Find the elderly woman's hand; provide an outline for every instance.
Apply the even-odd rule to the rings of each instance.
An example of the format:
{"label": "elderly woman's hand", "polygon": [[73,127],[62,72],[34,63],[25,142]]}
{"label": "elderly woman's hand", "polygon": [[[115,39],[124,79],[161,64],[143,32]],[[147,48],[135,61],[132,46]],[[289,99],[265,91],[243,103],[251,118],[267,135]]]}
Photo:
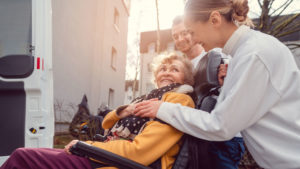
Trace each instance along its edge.
{"label": "elderly woman's hand", "polygon": [[135,104],[129,104],[126,108],[119,113],[118,112],[118,116],[121,118],[124,118],[130,115],[133,115],[134,114],[135,106],[136,108]]}
{"label": "elderly woman's hand", "polygon": [[152,99],[150,100],[144,101],[136,104],[136,108],[135,108],[134,112],[136,116],[146,117],[155,118],[159,108],[162,103],[162,101],[158,101],[158,99]]}
{"label": "elderly woman's hand", "polygon": [[71,154],[70,149],[72,146],[76,144],[79,140],[73,140],[65,146],[64,151],[69,154]]}

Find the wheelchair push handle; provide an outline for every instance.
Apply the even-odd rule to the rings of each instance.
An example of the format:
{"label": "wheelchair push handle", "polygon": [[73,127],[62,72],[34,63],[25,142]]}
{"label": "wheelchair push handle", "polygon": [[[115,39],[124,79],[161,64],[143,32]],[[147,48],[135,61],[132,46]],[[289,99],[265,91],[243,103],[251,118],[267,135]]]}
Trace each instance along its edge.
{"label": "wheelchair push handle", "polygon": [[112,166],[116,167],[120,169],[152,169],[148,167],[129,159],[125,158],[121,156],[108,151],[102,149],[91,145],[81,141],[78,141],[77,143],[70,148],[70,152],[75,155],[87,158],[91,158],[97,160],[98,160],[106,164],[108,164],[108,166]]}

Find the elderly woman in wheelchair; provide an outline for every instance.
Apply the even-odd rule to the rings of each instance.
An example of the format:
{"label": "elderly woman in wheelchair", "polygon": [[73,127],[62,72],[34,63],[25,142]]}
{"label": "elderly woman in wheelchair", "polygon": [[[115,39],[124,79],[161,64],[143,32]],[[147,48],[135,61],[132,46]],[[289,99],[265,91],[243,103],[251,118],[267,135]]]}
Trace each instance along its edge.
{"label": "elderly woman in wheelchair", "polygon": [[[187,163],[197,163],[194,168],[202,167],[206,168],[210,168],[209,156],[207,149],[209,142],[186,136],[182,139],[183,133],[164,122],[158,119],[143,118],[132,115],[136,103],[146,100],[153,99],[159,99],[166,102],[177,103],[185,106],[196,107],[192,98],[193,97],[197,104],[198,108],[211,109],[214,105],[211,99],[220,85],[222,79],[220,74],[224,75],[224,71],[220,73],[218,78],[218,67],[220,63],[220,57],[215,57],[217,60],[207,55],[199,66],[196,76],[204,76],[196,81],[196,95],[192,96],[194,80],[193,73],[193,67],[188,59],[174,54],[157,58],[153,68],[154,81],[157,87],[148,94],[134,99],[130,105],[121,106],[115,110],[111,111],[104,119],[101,126],[109,131],[104,142],[92,141],[86,141],[84,147],[90,150],[77,151],[73,148],[79,144],[77,140],[73,140],[66,146],[64,150],[59,149],[37,148],[20,148],[14,151],[10,157],[0,169],[20,168],[24,169],[29,168],[76,168],[80,169],[87,168],[104,168],[114,166],[121,168],[136,168],[143,165],[158,169],[185,168],[193,168]],[[191,157],[197,161],[188,161],[187,153],[191,152],[190,148],[192,147],[196,139],[198,152],[197,157]],[[130,167],[120,164],[121,160],[117,160],[123,157],[134,161]],[[110,157],[104,157],[102,153],[98,154],[98,150],[105,150],[116,155],[116,158],[109,154]],[[189,142],[189,146],[185,143]],[[133,164],[137,161],[137,165]]]}
{"label": "elderly woman in wheelchair", "polygon": [[[186,106],[195,107],[193,100],[189,94],[193,91],[193,67],[187,58],[173,54],[161,58],[159,62],[154,67],[154,81],[157,87],[148,94],[135,99],[130,105],[122,106],[111,112],[106,116],[102,124],[104,128],[112,128],[109,133],[108,138],[105,142],[97,142],[87,141],[88,144],[103,149],[132,160],[147,166],[155,167],[159,166],[159,168],[170,169],[175,161],[175,157],[179,150],[180,140],[183,133],[169,125],[157,119],[142,118],[133,116],[134,104],[143,100],[152,99],[160,99],[167,102],[177,103]],[[14,151],[6,162],[2,165],[1,169],[18,168],[26,169],[27,168],[78,168],[78,169],[110,166],[95,160],[73,155],[69,151],[72,146],[78,142],[78,140],[73,140],[66,146],[64,150],[59,149],[39,148],[19,148]]]}

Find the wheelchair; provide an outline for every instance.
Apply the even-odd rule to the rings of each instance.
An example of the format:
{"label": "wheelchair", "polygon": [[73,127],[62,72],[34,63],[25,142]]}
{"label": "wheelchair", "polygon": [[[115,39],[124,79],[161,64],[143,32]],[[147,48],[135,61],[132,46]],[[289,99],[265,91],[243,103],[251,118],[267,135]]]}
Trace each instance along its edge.
{"label": "wheelchair", "polygon": [[[218,97],[219,93],[220,86],[218,80],[218,70],[220,64],[224,63],[223,58],[221,53],[214,51],[210,51],[201,59],[197,66],[195,74],[195,79],[194,92],[192,95],[193,100],[195,101],[196,107],[198,109],[210,112],[212,111],[216,103],[216,98]],[[182,139],[182,144],[179,152],[173,165],[172,169],[189,169],[192,162],[193,163],[197,163],[196,166],[203,168],[211,168],[211,162],[206,149],[209,142],[189,135],[185,133]],[[84,142],[80,141],[73,146],[70,150],[73,154],[88,158],[90,158],[104,162],[108,166],[112,167],[116,167],[120,169],[150,169],[150,166],[144,166],[132,160],[123,157],[113,153],[107,151],[97,147],[92,146]],[[189,149],[189,144],[194,144],[200,153],[201,154],[193,155]],[[100,163],[98,167],[103,167]],[[93,136],[92,140],[96,138]]]}

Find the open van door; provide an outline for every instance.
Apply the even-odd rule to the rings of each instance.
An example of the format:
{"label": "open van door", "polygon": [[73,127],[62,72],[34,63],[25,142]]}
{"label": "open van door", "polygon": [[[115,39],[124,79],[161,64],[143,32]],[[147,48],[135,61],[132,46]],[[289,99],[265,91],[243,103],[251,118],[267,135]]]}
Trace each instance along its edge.
{"label": "open van door", "polygon": [[0,166],[17,147],[53,147],[54,124],[53,101],[52,52],[52,31],[51,0],[1,0],[0,3]]}

